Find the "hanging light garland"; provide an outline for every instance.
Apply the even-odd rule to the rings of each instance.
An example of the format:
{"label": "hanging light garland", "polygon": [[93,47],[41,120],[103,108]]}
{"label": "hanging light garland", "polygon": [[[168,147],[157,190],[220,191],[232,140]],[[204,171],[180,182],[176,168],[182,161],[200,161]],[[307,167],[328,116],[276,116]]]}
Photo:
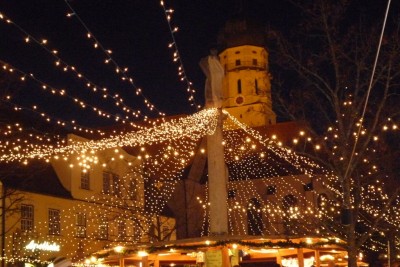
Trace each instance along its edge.
{"label": "hanging light garland", "polygon": [[171,36],[172,42],[168,44],[168,48],[173,49],[173,62],[176,62],[178,67],[178,75],[181,82],[184,82],[187,88],[186,90],[188,95],[189,95],[188,100],[189,103],[198,110],[202,107],[196,104],[195,95],[196,91],[193,87],[193,85],[189,78],[187,74],[180,54],[175,36],[179,29],[180,28],[172,26],[172,17],[174,12],[174,8],[166,8],[164,1],[160,1],[160,4],[164,12]]}
{"label": "hanging light garland", "polygon": [[[11,65],[5,62],[0,60],[0,62],[2,65],[2,70],[13,74],[17,74],[21,76],[21,81],[24,82],[28,79],[32,80],[39,85],[42,91],[54,96],[63,97],[69,99],[72,103],[76,105],[82,109],[88,109],[93,112],[101,118],[111,119],[113,118],[116,122],[121,121],[122,123],[126,123],[125,119],[107,112],[95,106],[93,106],[78,98],[73,96],[69,95],[67,89],[58,89],[44,82],[39,79],[32,73],[26,73]],[[9,102],[13,98],[9,95],[5,97]],[[33,105],[33,109],[37,109],[37,105]]]}
{"label": "hanging light garland", "polygon": [[128,76],[127,71],[128,73],[128,68],[120,66],[112,56],[112,52],[110,49],[106,49],[96,37],[93,33],[86,25],[75,10],[71,5],[68,0],[65,0],[66,5],[67,5],[71,12],[67,14],[67,17],[76,18],[85,29],[87,33],[86,35],[89,40],[93,41],[93,48],[102,50],[106,57],[104,63],[107,64],[111,63],[114,66],[116,74],[120,75],[122,81],[126,81],[129,85],[133,87],[137,95],[142,97],[145,105],[150,111],[156,111],[159,116],[165,116],[166,114],[158,110],[155,106],[144,94],[142,89],[136,86],[134,79]]}
{"label": "hanging light garland", "polygon": [[193,115],[163,123],[158,126],[137,131],[137,132],[124,134],[102,139],[97,141],[76,142],[66,146],[55,148],[47,146],[43,146],[33,149],[24,149],[15,153],[1,154],[0,161],[10,162],[13,161],[25,161],[31,159],[49,159],[56,155],[67,155],[83,153],[81,151],[95,151],[109,148],[138,146],[146,144],[152,144],[169,140],[183,138],[192,138],[197,139],[204,135],[212,133],[215,129],[216,125],[217,112],[216,109],[207,109],[199,112]]}
{"label": "hanging light garland", "polygon": [[[144,117],[145,121],[147,120],[147,117],[143,115],[140,110],[135,110],[126,105],[124,99],[117,94],[111,95],[106,87],[100,86],[93,82],[88,78],[74,66],[68,63],[60,57],[58,49],[50,49],[48,43],[49,43],[47,39],[42,39],[40,40],[29,33],[19,25],[2,13],[1,14],[0,21],[4,21],[8,24],[15,26],[15,28],[19,30],[22,35],[25,36],[24,41],[27,44],[33,42],[40,46],[45,51],[54,59],[54,66],[58,69],[62,70],[63,73],[68,73],[72,72],[76,76],[77,80],[81,81],[86,89],[93,93],[101,94],[102,100],[110,99],[114,100],[114,105],[127,115],[125,115],[124,119],[132,122],[129,123],[133,124],[132,120]],[[24,81],[26,77],[30,77],[34,78],[33,74],[29,74],[19,71],[23,74],[21,77],[21,81]],[[15,69],[11,68],[12,72]],[[143,101],[148,102],[146,99]],[[4,61],[3,64],[7,64]],[[123,120],[120,117],[119,120]]]}

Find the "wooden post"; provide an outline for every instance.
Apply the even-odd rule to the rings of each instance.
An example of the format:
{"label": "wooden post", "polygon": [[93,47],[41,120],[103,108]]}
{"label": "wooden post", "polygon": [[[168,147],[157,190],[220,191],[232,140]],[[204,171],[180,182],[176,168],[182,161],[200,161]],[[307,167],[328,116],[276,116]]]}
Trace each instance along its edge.
{"label": "wooden post", "polygon": [[298,266],[300,267],[304,267],[304,257],[303,250],[302,248],[298,248],[297,251]]}
{"label": "wooden post", "polygon": [[223,130],[222,109],[218,108],[219,116],[216,129],[213,135],[207,135],[208,169],[208,181],[210,209],[210,235],[223,235],[228,233],[227,199],[227,175],[224,158],[224,149],[222,144],[223,138]]}
{"label": "wooden post", "polygon": [[154,259],[154,267],[160,267],[160,264],[158,256]]}
{"label": "wooden post", "polygon": [[119,261],[119,265],[120,267],[124,267],[124,260],[123,256],[120,256]]}
{"label": "wooden post", "polygon": [[316,267],[320,267],[320,254],[319,250],[315,250],[315,261]]}
{"label": "wooden post", "polygon": [[282,258],[280,254],[280,251],[279,248],[277,254],[276,259],[277,263],[281,266],[282,266]]}
{"label": "wooden post", "polygon": [[149,267],[149,265],[148,256],[143,256],[141,260],[142,264],[142,267]]}
{"label": "wooden post", "polygon": [[224,246],[222,249],[222,266],[220,267],[231,267],[230,262],[229,250],[228,247]]}

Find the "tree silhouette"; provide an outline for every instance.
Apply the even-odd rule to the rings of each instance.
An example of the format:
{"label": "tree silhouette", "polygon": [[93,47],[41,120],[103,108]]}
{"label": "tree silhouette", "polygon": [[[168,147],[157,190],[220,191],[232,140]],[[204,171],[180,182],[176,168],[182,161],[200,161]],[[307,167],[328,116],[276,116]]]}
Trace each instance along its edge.
{"label": "tree silhouette", "polygon": [[270,32],[272,57],[271,62],[275,63],[274,76],[276,109],[286,118],[305,121],[314,143],[309,142],[304,146],[297,145],[297,151],[305,153],[328,168],[338,178],[327,181],[342,209],[341,218],[332,215],[325,217],[330,220],[323,229],[341,237],[346,241],[350,267],[356,266],[358,252],[363,246],[376,251],[385,247],[370,243],[376,232],[380,238],[394,235],[393,229],[398,229],[399,218],[396,209],[399,199],[399,173],[395,163],[399,151],[397,125],[399,118],[399,110],[395,103],[399,102],[400,39],[398,18],[393,18],[393,11],[389,13],[389,17],[381,43],[379,57],[374,68],[386,6],[374,2],[368,4],[345,0],[335,1],[317,1],[290,1],[296,11],[297,30],[288,32],[275,30]]}

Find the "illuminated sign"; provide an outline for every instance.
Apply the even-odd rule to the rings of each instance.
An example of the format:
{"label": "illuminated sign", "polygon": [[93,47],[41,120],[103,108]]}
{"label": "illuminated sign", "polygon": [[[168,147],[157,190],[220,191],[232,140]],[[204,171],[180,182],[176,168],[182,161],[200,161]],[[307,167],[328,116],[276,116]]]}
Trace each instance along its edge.
{"label": "illuminated sign", "polygon": [[31,242],[24,247],[28,250],[36,251],[34,250],[52,251],[60,251],[60,245],[56,244],[55,242],[51,243],[50,243],[46,241],[41,243],[36,243],[33,239]]}

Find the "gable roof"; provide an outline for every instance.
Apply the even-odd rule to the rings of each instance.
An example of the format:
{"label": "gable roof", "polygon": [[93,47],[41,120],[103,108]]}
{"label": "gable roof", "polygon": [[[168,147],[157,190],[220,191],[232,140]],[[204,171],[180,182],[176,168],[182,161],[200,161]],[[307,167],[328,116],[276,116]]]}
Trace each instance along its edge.
{"label": "gable roof", "polygon": [[17,163],[1,164],[0,168],[2,175],[1,180],[6,187],[16,189],[22,191],[52,196],[56,197],[72,199],[71,193],[66,189],[62,185],[52,166],[49,164],[37,161],[38,162],[32,162],[27,166]]}

